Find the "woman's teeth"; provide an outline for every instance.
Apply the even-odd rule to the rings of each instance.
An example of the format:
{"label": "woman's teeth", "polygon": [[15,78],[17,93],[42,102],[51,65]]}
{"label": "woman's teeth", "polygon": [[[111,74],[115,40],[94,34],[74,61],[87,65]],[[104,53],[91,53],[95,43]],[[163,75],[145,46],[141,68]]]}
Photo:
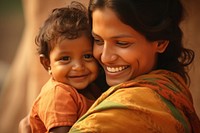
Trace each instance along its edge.
{"label": "woman's teeth", "polygon": [[106,70],[113,73],[118,72],[119,72],[129,67],[127,66],[123,66],[119,67],[105,67],[108,69]]}

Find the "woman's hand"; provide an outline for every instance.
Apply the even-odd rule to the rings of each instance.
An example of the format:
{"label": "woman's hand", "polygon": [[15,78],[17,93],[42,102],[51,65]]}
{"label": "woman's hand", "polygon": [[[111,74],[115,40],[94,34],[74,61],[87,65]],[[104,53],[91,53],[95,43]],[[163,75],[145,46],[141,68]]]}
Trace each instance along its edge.
{"label": "woman's hand", "polygon": [[31,129],[29,121],[29,115],[28,115],[20,121],[19,126],[18,133],[31,133]]}

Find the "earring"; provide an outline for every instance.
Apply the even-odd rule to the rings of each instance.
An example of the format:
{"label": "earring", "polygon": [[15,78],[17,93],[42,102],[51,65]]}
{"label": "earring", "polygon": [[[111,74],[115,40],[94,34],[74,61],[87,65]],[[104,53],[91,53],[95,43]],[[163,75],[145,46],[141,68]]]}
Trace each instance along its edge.
{"label": "earring", "polygon": [[48,71],[49,75],[52,75],[52,72],[50,67],[48,67]]}

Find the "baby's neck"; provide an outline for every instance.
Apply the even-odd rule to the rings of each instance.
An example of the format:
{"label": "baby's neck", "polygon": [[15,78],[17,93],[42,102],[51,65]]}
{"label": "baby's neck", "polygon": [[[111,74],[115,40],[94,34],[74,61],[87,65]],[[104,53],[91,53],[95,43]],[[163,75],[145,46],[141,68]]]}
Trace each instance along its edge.
{"label": "baby's neck", "polygon": [[90,89],[89,85],[88,87],[82,90],[78,90],[78,92],[87,98],[91,100],[96,100],[98,98],[95,97]]}

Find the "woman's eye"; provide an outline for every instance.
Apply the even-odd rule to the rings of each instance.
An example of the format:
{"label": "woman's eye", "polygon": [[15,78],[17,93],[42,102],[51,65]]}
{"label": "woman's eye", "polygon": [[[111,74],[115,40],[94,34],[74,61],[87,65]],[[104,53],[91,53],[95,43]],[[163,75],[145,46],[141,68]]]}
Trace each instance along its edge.
{"label": "woman's eye", "polygon": [[94,43],[98,45],[103,45],[104,43],[104,41],[100,39],[94,38]]}
{"label": "woman's eye", "polygon": [[131,43],[122,41],[118,41],[115,43],[121,47],[127,47],[131,45]]}

